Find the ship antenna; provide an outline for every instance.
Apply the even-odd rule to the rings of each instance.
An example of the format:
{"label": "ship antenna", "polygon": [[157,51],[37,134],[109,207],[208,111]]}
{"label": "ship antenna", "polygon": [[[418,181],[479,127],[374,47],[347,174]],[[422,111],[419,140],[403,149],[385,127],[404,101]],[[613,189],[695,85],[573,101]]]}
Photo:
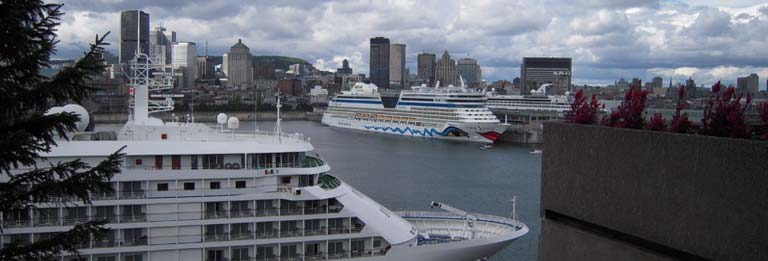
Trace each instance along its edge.
{"label": "ship antenna", "polygon": [[276,109],[277,113],[275,129],[275,133],[278,143],[281,143],[281,121],[280,114],[282,105],[281,102],[280,97],[280,93],[279,91],[276,93],[277,97]]}
{"label": "ship antenna", "polygon": [[255,125],[254,134],[257,135],[258,133],[258,104],[259,100],[258,97],[258,93],[257,86],[254,86],[254,127]]}
{"label": "ship antenna", "polygon": [[511,199],[512,205],[512,209],[511,218],[514,222],[515,227],[519,226],[518,225],[518,218],[516,210],[516,200],[517,196],[513,196],[512,201]]}

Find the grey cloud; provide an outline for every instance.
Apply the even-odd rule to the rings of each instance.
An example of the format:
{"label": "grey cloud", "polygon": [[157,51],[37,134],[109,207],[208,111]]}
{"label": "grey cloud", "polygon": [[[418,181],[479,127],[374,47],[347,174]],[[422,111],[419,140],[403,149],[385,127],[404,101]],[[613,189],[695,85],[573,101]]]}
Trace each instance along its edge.
{"label": "grey cloud", "polygon": [[690,27],[686,28],[687,33],[698,36],[718,36],[730,33],[731,16],[727,13],[714,8],[707,8],[701,11],[701,12],[695,21]]}

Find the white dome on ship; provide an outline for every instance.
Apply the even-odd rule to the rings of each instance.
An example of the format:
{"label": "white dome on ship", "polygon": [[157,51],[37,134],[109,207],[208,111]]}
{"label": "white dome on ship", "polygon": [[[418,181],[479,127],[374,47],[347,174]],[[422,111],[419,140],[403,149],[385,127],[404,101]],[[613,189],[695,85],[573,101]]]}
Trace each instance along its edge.
{"label": "white dome on ship", "polygon": [[358,82],[351,88],[351,92],[354,94],[371,94],[376,93],[378,88],[375,84],[371,83]]}
{"label": "white dome on ship", "polygon": [[218,124],[222,125],[226,123],[227,123],[227,115],[224,113],[219,113],[216,118]]}
{"label": "white dome on ship", "polygon": [[80,105],[76,104],[69,104],[62,107],[53,107],[48,110],[44,115],[50,115],[59,113],[66,112],[72,113],[79,116],[79,120],[76,122],[76,126],[77,132],[81,132],[85,131],[88,126],[90,122],[90,119],[88,111]]}

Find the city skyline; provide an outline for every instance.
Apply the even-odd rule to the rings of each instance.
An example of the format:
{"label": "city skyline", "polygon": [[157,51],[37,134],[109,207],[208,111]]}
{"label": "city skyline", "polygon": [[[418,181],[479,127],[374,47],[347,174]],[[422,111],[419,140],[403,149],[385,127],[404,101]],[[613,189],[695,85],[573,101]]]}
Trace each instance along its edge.
{"label": "city skyline", "polygon": [[[380,3],[332,2],[273,6],[269,3],[246,4],[238,2],[212,1],[201,3],[161,3],[121,2],[108,4],[90,1],[64,1],[67,14],[62,21],[58,58],[74,58],[96,33],[113,32],[108,39],[113,44],[108,48],[116,54],[120,10],[141,9],[151,15],[150,28],[161,26],[178,33],[179,41],[203,43],[208,40],[210,54],[220,55],[239,38],[249,45],[254,55],[284,55],[305,59],[320,69],[332,71],[346,58],[356,72],[368,74],[369,38],[383,36],[407,45],[406,66],[415,73],[417,54],[423,51],[437,53],[447,50],[456,58],[473,57],[483,64],[483,77],[489,81],[518,78],[523,57],[544,56],[573,57],[574,84],[610,84],[620,77],[650,79],[657,75],[680,83],[689,76],[704,84],[719,80],[736,86],[736,78],[756,73],[763,79],[768,78],[768,50],[762,47],[768,34],[768,4],[757,1],[699,2],[690,5],[680,1],[626,1],[622,2],[580,1],[568,4],[568,8],[557,8],[557,1],[546,5],[522,2],[448,2],[439,5],[424,3],[425,8],[413,8],[412,3]],[[270,19],[252,20],[247,17],[265,17]],[[765,81],[760,81],[760,90],[765,89]],[[240,5],[244,8],[226,8]]]}

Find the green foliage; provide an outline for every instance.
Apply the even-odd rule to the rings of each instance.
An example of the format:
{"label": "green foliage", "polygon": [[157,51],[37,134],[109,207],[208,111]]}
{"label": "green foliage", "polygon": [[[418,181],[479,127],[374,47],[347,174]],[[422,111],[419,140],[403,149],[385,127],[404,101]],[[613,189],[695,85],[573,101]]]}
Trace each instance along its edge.
{"label": "green foliage", "polygon": [[[89,194],[112,191],[108,181],[121,169],[121,149],[93,167],[79,160],[67,162],[50,162],[43,166],[37,166],[42,163],[40,154],[51,151],[57,144],[56,136],[67,140],[66,133],[75,130],[79,116],[69,113],[45,115],[47,108],[73,102],[79,102],[95,90],[85,84],[92,75],[97,75],[105,68],[100,58],[106,34],[95,39],[88,52],[72,66],[64,69],[54,76],[48,77],[41,75],[41,70],[50,67],[50,58],[55,52],[55,46],[58,42],[55,32],[62,14],[60,4],[47,4],[37,0],[16,0],[12,1],[0,1],[0,32],[4,33],[0,40],[0,149],[0,173],[9,177],[9,181],[0,185],[0,210],[7,213],[31,210],[35,203],[47,202],[52,199],[60,199],[61,204],[69,204],[74,201],[90,204]],[[46,240],[37,240],[34,244],[28,245],[13,242],[0,250],[0,260],[48,258],[64,253],[76,253],[77,246],[88,241],[91,236],[99,237],[103,231],[103,221],[89,221]]]}
{"label": "green foliage", "polygon": [[261,63],[272,64],[276,70],[277,69],[288,70],[289,66],[295,64],[300,64],[308,66],[313,66],[305,60],[298,58],[282,56],[253,56],[253,63]]}

